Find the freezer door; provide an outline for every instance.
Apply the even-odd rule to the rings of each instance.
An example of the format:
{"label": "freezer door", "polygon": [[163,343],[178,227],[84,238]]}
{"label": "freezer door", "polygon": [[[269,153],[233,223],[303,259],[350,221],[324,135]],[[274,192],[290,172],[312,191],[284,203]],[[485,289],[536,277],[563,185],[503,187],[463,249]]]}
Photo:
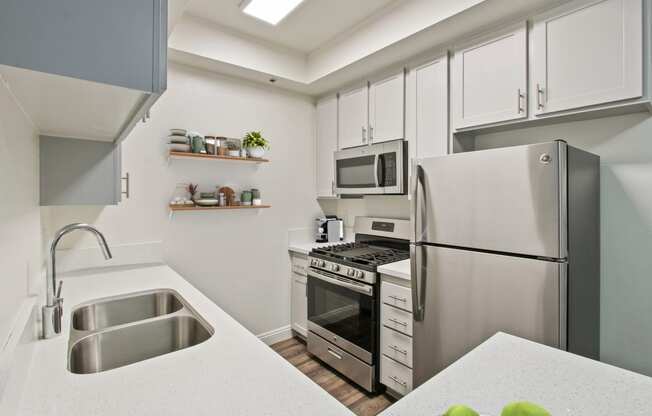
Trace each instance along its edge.
{"label": "freezer door", "polygon": [[462,153],[420,160],[413,184],[413,219],[416,218],[414,241],[554,258],[566,258],[566,143],[556,141],[539,144]]}
{"label": "freezer door", "polygon": [[422,304],[423,319],[413,321],[414,356],[414,386],[418,386],[499,331],[565,350],[566,328],[566,264],[525,258],[431,246],[415,246],[412,261],[416,261],[420,274],[413,278],[413,287],[423,295],[416,300]]}

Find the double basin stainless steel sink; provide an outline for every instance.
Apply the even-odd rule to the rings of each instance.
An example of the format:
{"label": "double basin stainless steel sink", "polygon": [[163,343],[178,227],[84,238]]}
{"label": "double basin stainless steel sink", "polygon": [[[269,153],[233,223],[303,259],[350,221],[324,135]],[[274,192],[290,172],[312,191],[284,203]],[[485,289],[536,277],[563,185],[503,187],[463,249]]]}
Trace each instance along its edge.
{"label": "double basin stainless steel sink", "polygon": [[212,336],[213,328],[175,291],[168,289],[160,289],[100,299],[80,305],[73,310],[68,351],[68,368],[72,373],[81,374],[96,373],[124,366],[200,344]]}

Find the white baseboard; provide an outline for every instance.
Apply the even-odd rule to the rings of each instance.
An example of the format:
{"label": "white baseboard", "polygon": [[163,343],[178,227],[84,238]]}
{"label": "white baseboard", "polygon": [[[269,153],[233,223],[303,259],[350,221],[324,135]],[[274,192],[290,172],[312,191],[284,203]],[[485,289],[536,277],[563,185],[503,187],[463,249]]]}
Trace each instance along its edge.
{"label": "white baseboard", "polygon": [[258,335],[256,336],[267,345],[272,345],[279,342],[293,338],[292,331],[290,324]]}

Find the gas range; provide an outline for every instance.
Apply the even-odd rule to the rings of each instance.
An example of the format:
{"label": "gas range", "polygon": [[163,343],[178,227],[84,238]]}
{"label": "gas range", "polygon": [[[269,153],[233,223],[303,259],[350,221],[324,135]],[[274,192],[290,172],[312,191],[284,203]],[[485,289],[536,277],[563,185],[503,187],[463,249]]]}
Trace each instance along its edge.
{"label": "gas range", "polygon": [[377,281],[377,267],[381,265],[407,259],[409,258],[409,251],[407,247],[402,248],[390,247],[380,244],[390,243],[386,240],[376,240],[369,242],[359,241],[332,245],[313,249],[310,254],[311,259],[310,264],[314,268],[331,272],[338,275],[372,284]]}
{"label": "gas range", "polygon": [[309,253],[310,261],[307,284],[308,322],[307,348],[309,352],[370,392],[379,390],[380,287],[377,266],[409,258],[410,221],[363,217],[357,217],[355,224],[355,242],[338,244],[314,249]]}

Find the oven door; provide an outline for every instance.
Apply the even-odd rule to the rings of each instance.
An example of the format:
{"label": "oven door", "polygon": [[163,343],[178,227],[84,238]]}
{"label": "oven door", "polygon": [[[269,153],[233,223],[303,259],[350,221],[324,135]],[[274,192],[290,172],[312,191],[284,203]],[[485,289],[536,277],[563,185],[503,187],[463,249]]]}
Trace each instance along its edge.
{"label": "oven door", "polygon": [[314,333],[329,341],[370,365],[373,365],[373,353],[376,347],[377,310],[373,286],[347,279],[325,271],[310,269],[308,273],[308,329]]}
{"label": "oven door", "polygon": [[405,141],[399,140],[384,143],[343,150],[335,153],[335,193],[340,194],[352,194],[356,195],[367,194],[405,194],[406,163]]}

